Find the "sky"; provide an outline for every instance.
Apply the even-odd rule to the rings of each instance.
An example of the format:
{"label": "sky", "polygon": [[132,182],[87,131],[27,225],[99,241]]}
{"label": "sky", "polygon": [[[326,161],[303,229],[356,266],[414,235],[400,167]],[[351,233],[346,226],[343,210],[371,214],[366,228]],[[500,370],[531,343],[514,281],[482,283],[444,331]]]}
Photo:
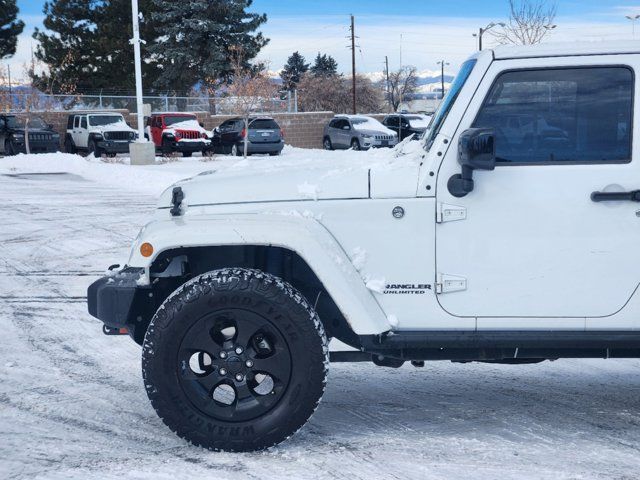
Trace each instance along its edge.
{"label": "sky", "polygon": [[[355,15],[357,42],[357,71],[373,73],[383,71],[385,56],[389,57],[390,69],[396,69],[401,65],[413,65],[426,74],[437,71],[437,61],[444,60],[448,65],[446,71],[454,75],[463,60],[477,49],[477,40],[471,34],[491,22],[505,21],[508,16],[508,0],[418,0],[401,2],[385,0],[254,0],[251,10],[267,14],[269,21],[260,29],[271,41],[260,54],[260,59],[269,63],[271,70],[279,70],[292,52],[298,50],[310,62],[319,51],[336,57],[341,71],[350,72],[349,27],[349,14]],[[587,41],[632,39],[632,24],[624,15],[640,14],[640,0],[557,0],[556,27],[547,38],[547,42]],[[20,39],[17,55],[8,61],[15,78],[23,77],[25,68],[35,43],[31,36],[35,27],[42,25],[44,0],[18,0],[20,15],[27,25]],[[490,36],[484,36],[485,48],[496,44]],[[640,20],[637,25],[637,39],[640,40]]]}

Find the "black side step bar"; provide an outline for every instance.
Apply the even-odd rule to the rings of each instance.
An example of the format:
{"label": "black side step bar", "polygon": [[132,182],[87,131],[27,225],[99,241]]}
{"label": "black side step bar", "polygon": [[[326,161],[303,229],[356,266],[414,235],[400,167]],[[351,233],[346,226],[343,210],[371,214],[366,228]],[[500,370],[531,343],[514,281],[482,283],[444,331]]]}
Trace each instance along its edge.
{"label": "black side step bar", "polygon": [[399,332],[391,334],[364,336],[359,337],[364,351],[399,358],[415,360],[459,360],[466,359],[481,360],[515,358],[640,358],[640,332],[582,331],[514,331],[510,332],[482,331],[437,331]]}

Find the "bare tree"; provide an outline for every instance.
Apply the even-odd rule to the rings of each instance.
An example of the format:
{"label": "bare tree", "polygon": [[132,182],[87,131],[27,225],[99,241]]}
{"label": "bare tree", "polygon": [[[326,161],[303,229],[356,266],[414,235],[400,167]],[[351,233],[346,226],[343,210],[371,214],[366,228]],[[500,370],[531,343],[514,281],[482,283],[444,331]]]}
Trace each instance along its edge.
{"label": "bare tree", "polygon": [[545,0],[509,0],[510,10],[510,16],[508,22],[503,28],[491,33],[500,44],[507,44],[528,45],[540,43],[550,30],[555,28],[554,22],[557,10],[557,6],[555,2],[551,3]]}
{"label": "bare tree", "polygon": [[388,78],[388,100],[394,112],[396,111],[404,99],[408,96],[416,93],[418,86],[418,79],[416,67],[410,66],[405,66],[394,72],[390,72]]}
{"label": "bare tree", "polygon": [[[311,74],[306,74],[298,84],[299,103],[302,111],[331,111],[335,113],[344,113],[351,112],[352,106],[351,85],[351,78],[340,75],[318,76]],[[359,113],[372,113],[381,111],[383,100],[382,91],[364,76],[356,75],[356,84],[357,108]]]}
{"label": "bare tree", "polygon": [[231,106],[232,111],[244,119],[244,129],[245,129],[243,154],[246,158],[248,151],[248,142],[249,118],[251,114],[260,111],[264,111],[265,107],[273,98],[276,94],[277,87],[268,76],[266,65],[260,64],[259,69],[255,66],[247,68],[244,59],[244,53],[241,47],[234,47],[232,50],[232,79],[227,91]]}

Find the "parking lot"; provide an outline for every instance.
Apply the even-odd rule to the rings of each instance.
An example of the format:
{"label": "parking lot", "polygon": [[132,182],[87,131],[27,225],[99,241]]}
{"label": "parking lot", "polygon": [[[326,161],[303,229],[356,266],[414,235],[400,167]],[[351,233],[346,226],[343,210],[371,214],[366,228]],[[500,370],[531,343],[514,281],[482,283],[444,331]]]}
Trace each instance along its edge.
{"label": "parking lot", "polygon": [[[216,479],[327,478],[522,478],[528,472],[538,478],[631,478],[628,473],[638,470],[640,437],[640,360],[563,360],[526,366],[434,362],[421,369],[405,366],[396,370],[365,364],[332,364],[325,398],[307,426],[291,440],[267,452],[252,454],[213,453],[189,446],[172,434],[161,422],[147,400],[140,374],[140,348],[127,338],[103,336],[100,323],[88,315],[84,297],[87,285],[116,260],[125,260],[132,239],[152,211],[159,184],[145,192],[123,182],[121,187],[114,186],[122,166],[88,164],[85,170],[69,169],[62,161],[38,172],[34,165],[23,171],[0,160],[0,187],[4,198],[0,279],[0,477],[8,479],[107,478],[174,479],[188,472],[191,477],[215,475]],[[280,161],[295,163],[300,153],[292,149]],[[159,182],[170,180],[158,174]]]}

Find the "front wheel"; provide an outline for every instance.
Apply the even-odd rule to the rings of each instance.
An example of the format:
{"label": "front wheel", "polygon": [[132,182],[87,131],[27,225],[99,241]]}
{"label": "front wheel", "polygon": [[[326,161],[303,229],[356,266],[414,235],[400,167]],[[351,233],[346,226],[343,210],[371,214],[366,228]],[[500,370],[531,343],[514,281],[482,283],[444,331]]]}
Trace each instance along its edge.
{"label": "front wheel", "polygon": [[360,143],[358,139],[354,138],[351,142],[351,149],[356,151],[361,150],[361,148]]}
{"label": "front wheel", "polygon": [[182,152],[183,157],[186,158],[191,157],[193,152],[185,151],[186,152]]}
{"label": "front wheel", "polygon": [[142,369],[147,393],[158,414],[170,429],[193,444],[214,450],[235,451],[253,451],[267,448],[283,441],[303,426],[315,410],[324,391],[328,369],[328,343],[322,324],[314,310],[299,292],[278,278],[260,271],[236,268],[220,270],[204,274],[188,282],[167,299],[151,321],[143,345]]}
{"label": "front wheel", "polygon": [[7,140],[5,143],[5,155],[9,156],[13,156],[16,154],[14,149],[13,145],[10,140]]}
{"label": "front wheel", "polygon": [[96,140],[90,140],[88,144],[88,148],[89,152],[93,153],[94,157],[98,158],[102,158],[101,157],[103,153],[102,150],[98,147],[96,142],[94,141]]}
{"label": "front wheel", "polygon": [[77,153],[77,149],[73,141],[68,135],[65,139],[64,146],[65,152],[71,154],[75,154]]}

